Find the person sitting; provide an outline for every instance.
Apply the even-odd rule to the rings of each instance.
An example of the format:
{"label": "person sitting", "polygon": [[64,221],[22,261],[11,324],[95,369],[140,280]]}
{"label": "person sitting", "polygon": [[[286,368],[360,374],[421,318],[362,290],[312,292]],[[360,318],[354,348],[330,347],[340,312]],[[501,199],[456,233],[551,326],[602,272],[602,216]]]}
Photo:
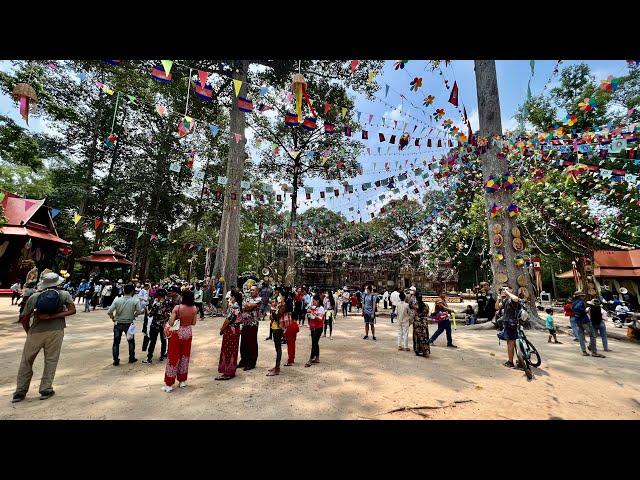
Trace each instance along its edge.
{"label": "person sitting", "polygon": [[625,322],[630,312],[630,310],[626,303],[624,301],[617,305],[615,311],[619,318],[621,322]]}
{"label": "person sitting", "polygon": [[477,316],[472,306],[470,305],[469,304],[464,312],[467,326],[468,325],[472,325],[476,323],[477,323]]}

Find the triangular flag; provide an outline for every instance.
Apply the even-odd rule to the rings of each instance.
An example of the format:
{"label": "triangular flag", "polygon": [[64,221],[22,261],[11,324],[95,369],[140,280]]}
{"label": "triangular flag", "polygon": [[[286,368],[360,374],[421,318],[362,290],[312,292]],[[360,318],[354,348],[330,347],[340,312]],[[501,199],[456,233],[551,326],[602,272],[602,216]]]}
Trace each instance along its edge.
{"label": "triangular flag", "polygon": [[143,234],[144,232],[141,230],[139,230],[138,233],[137,238],[140,238]]}
{"label": "triangular flag", "polygon": [[330,109],[331,108],[331,104],[327,102],[324,105],[324,115],[326,115]]}
{"label": "triangular flag", "polygon": [[78,214],[74,214],[73,221],[75,225],[76,223],[76,226],[79,221],[83,217]]}
{"label": "triangular flag", "polygon": [[235,79],[233,81],[234,85],[234,89],[236,97],[238,96],[243,82],[241,80]]}
{"label": "triangular flag", "polygon": [[350,66],[352,75],[354,73],[359,63],[359,60],[352,60]]}
{"label": "triangular flag", "polygon": [[535,75],[534,74],[535,60],[530,60],[531,76]]}
{"label": "triangular flag", "polygon": [[369,70],[368,75],[368,84],[372,84],[375,77],[375,71],[373,70]]}
{"label": "triangular flag", "polygon": [[132,95],[126,95],[130,103],[135,104],[136,104],[136,97]]}
{"label": "triangular flag", "polygon": [[[60,210],[53,208],[51,208],[51,217],[54,218],[59,214]],[[1,198],[3,194],[0,193],[0,196]],[[0,202],[2,200],[0,197]]]}
{"label": "triangular flag", "polygon": [[163,116],[167,115],[167,110],[165,106],[157,104],[159,105],[156,105],[156,110],[159,115]]}
{"label": "triangular flag", "polygon": [[212,135],[214,136],[218,134],[219,129],[216,125],[212,123],[210,126],[210,130]]}
{"label": "triangular flag", "polygon": [[343,107],[342,110],[341,108],[342,114],[343,119],[346,115],[347,109],[348,111],[347,107]]}
{"label": "triangular flag", "polygon": [[108,229],[107,228],[106,233],[108,233],[112,232],[115,228],[115,224],[111,224],[113,223],[109,224]]}
{"label": "triangular flag", "polygon": [[95,219],[94,222],[94,229],[96,229],[96,230],[102,225],[103,221],[100,219]]}
{"label": "triangular flag", "polygon": [[161,63],[164,69],[166,76],[168,77],[173,64],[173,61],[169,60],[161,60]]}
{"label": "triangular flag", "polygon": [[449,100],[449,104],[450,103],[457,107],[458,105],[458,88],[457,83],[455,80]]}
{"label": "triangular flag", "polygon": [[29,209],[35,205],[36,205],[36,202],[33,202],[29,200],[25,200],[24,203],[24,208],[25,212],[29,210]]}
{"label": "triangular flag", "polygon": [[200,83],[201,87],[203,87],[204,88],[206,83],[208,79],[209,73],[205,71],[198,70],[198,76]]}
{"label": "triangular flag", "polygon": [[387,97],[389,89],[390,88],[388,84],[385,84],[385,97]]}

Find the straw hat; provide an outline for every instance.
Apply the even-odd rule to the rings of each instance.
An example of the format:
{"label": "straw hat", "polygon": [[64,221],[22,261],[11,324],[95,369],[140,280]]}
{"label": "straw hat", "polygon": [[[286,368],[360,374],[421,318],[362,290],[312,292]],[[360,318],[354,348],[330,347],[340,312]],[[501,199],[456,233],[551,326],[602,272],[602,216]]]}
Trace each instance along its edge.
{"label": "straw hat", "polygon": [[625,287],[621,287],[619,290],[620,293],[623,294],[623,295],[628,293],[628,291]]}

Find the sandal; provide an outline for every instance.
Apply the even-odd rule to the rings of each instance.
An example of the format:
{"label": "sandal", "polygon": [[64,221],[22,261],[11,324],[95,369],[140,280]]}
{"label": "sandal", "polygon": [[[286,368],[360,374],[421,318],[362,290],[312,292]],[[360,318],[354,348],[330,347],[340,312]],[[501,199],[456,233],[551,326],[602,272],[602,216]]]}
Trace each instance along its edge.
{"label": "sandal", "polygon": [[508,361],[505,361],[503,365],[510,368],[515,368],[515,366],[512,362]]}
{"label": "sandal", "polygon": [[307,367],[309,367],[313,364],[310,362],[306,362],[304,366]]}
{"label": "sandal", "polygon": [[233,377],[226,375],[220,375],[222,376],[215,377],[216,382],[217,381],[228,380],[232,378],[234,378]]}
{"label": "sandal", "polygon": [[266,376],[272,376],[279,375],[280,372],[279,369],[274,368],[274,369],[269,370]]}

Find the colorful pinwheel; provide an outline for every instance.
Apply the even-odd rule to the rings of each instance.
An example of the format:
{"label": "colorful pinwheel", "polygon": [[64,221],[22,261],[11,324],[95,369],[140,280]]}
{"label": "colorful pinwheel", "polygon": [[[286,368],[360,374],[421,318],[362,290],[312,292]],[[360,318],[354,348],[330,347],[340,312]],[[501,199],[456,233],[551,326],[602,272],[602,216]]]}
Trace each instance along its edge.
{"label": "colorful pinwheel", "polygon": [[444,109],[436,109],[435,113],[433,115],[435,118],[439,120],[440,118],[444,117],[445,113]]}
{"label": "colorful pinwheel", "polygon": [[497,177],[491,177],[485,182],[484,187],[485,191],[488,193],[494,193],[498,191],[500,187],[501,183],[501,179]]}
{"label": "colorful pinwheel", "polygon": [[511,203],[507,208],[508,215],[512,218],[518,216],[520,213],[520,208],[515,203]]}
{"label": "colorful pinwheel", "polygon": [[511,173],[507,172],[503,175],[502,179],[502,187],[506,190],[512,191],[516,188],[515,183],[515,179]]}
{"label": "colorful pinwheel", "polygon": [[584,101],[579,103],[578,105],[582,111],[589,112],[593,110],[596,106],[596,101],[595,99],[585,98]]}
{"label": "colorful pinwheel", "polygon": [[399,60],[395,62],[394,67],[395,70],[402,69],[405,67],[406,63],[408,63],[408,60]]}
{"label": "colorful pinwheel", "polygon": [[448,119],[444,120],[442,125],[446,128],[449,129],[452,124],[453,123],[451,119]]}
{"label": "colorful pinwheel", "polygon": [[428,96],[424,98],[423,103],[424,106],[427,107],[432,104],[435,99],[435,96],[431,95],[428,95]]}
{"label": "colorful pinwheel", "polygon": [[421,77],[416,77],[410,82],[411,88],[410,86],[410,90],[415,91],[422,87],[422,81],[423,81]]}
{"label": "colorful pinwheel", "polygon": [[501,216],[502,212],[504,209],[504,207],[495,203],[494,203],[490,210],[490,214],[492,218],[495,218]]}

